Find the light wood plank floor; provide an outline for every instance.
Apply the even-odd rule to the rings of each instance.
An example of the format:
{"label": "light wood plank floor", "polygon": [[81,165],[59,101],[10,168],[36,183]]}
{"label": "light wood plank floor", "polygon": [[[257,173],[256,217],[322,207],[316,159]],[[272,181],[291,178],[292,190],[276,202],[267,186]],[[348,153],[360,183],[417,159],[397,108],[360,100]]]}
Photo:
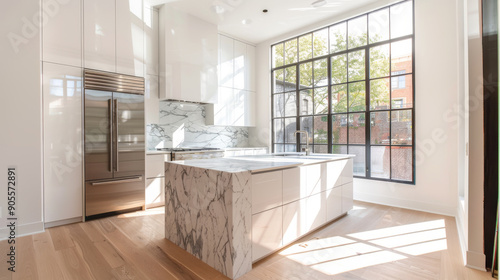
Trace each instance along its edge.
{"label": "light wood plank floor", "polygon": [[[255,264],[252,271],[240,278],[241,280],[260,279],[272,280],[285,279],[425,279],[492,279],[489,273],[466,268],[462,264],[456,227],[454,218],[421,212],[360,202],[355,202],[355,209],[348,215]],[[204,279],[222,280],[227,278],[163,238],[164,225],[164,215],[162,207],[93,221],[51,228],[43,233],[17,238],[17,264],[15,273],[7,272],[6,255],[9,244],[5,241],[0,241],[0,280],[57,279]]]}

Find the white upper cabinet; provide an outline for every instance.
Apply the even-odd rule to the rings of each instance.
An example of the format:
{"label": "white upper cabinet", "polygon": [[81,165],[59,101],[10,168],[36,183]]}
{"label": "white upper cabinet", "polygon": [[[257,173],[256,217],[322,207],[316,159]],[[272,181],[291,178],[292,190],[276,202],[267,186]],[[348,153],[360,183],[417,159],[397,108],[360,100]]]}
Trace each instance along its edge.
{"label": "white upper cabinet", "polygon": [[116,30],[115,25],[116,20],[115,15],[115,0],[84,0],[84,67],[94,69],[113,72],[116,72],[115,39],[115,34]]}
{"label": "white upper cabinet", "polygon": [[251,45],[246,45],[245,66],[245,89],[254,92],[256,91],[255,76],[256,66],[255,68],[256,54],[256,47]]}
{"label": "white upper cabinet", "polygon": [[217,81],[218,47],[217,26],[201,19],[175,9],[166,4],[160,8],[159,16],[160,24],[160,53],[159,57],[160,63],[160,95],[161,99],[171,99],[195,102],[212,103],[217,102],[217,89],[218,85]]}
{"label": "white upper cabinet", "polygon": [[246,60],[246,44],[236,40],[234,40],[233,47],[233,74],[232,72],[233,79],[233,87],[236,89],[248,89],[245,83],[245,79],[247,68],[245,64]]}
{"label": "white upper cabinet", "polygon": [[43,97],[44,131],[44,219],[46,223],[82,217],[83,186],[82,161],[83,157],[82,150],[82,68],[50,63],[43,63]]}
{"label": "white upper cabinet", "polygon": [[82,12],[80,0],[71,0],[65,1],[61,5],[59,1],[49,0],[43,0],[42,2],[44,13],[43,17],[48,17],[46,23],[43,27],[42,45],[43,49],[43,61],[79,67],[83,66],[82,65]]}
{"label": "white upper cabinet", "polygon": [[145,6],[144,11],[144,32],[145,54],[145,67],[147,75],[159,75],[158,60],[158,46],[159,42],[158,40],[159,30],[158,21],[159,15],[158,10]]}
{"label": "white upper cabinet", "polygon": [[159,123],[159,118],[160,120],[159,113],[160,109],[159,108],[158,87],[159,83],[158,76],[152,75],[146,75],[145,80],[145,93],[144,97],[145,105],[145,120],[146,124]]}
{"label": "white upper cabinet", "polygon": [[144,35],[143,4],[142,0],[116,0],[116,72],[136,76],[144,76]]}
{"label": "white upper cabinet", "polygon": [[233,39],[223,35],[219,35],[219,62],[218,66],[219,72],[219,86],[230,88],[234,88],[233,83],[233,75],[234,63],[233,59],[234,41]]}

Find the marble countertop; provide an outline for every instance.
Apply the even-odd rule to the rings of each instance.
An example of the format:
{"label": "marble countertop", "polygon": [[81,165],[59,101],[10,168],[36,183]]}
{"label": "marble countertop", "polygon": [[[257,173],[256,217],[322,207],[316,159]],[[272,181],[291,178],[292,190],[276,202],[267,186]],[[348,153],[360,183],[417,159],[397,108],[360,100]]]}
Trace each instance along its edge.
{"label": "marble countertop", "polygon": [[289,168],[297,166],[315,164],[332,161],[346,159],[354,157],[353,155],[323,154],[317,154],[306,156],[291,155],[283,156],[268,154],[266,155],[240,156],[236,157],[224,158],[202,159],[181,161],[167,162],[168,163],[220,171],[233,173],[237,172],[250,171],[253,173]]}

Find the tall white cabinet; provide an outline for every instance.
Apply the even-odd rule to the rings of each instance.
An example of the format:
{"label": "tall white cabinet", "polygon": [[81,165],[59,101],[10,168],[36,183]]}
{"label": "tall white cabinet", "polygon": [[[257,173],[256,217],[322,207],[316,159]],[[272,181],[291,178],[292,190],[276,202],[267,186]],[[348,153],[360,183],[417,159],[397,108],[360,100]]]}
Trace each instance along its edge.
{"label": "tall white cabinet", "polygon": [[144,34],[143,5],[142,0],[129,0],[125,1],[121,0],[116,0],[116,7],[116,72],[136,76],[144,76]]}
{"label": "tall white cabinet", "polygon": [[44,222],[49,224],[58,221],[66,221],[70,219],[77,222],[82,216],[83,175],[82,168],[82,104],[82,68],[44,62],[42,66],[43,82],[44,147]]}

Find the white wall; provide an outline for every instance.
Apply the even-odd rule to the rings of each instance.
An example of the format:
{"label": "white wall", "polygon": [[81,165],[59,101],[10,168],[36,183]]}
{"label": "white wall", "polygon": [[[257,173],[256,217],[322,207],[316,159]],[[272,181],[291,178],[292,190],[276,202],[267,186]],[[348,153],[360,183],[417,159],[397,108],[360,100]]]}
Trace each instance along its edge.
{"label": "white wall", "polygon": [[42,215],[42,128],[40,70],[40,28],[34,24],[39,24],[38,16],[39,0],[27,0],[23,1],[2,1],[0,32],[0,60],[2,64],[0,71],[1,96],[0,109],[0,185],[2,186],[0,194],[0,239],[7,238],[6,220],[5,222],[7,200],[6,195],[7,169],[10,165],[17,167],[18,174],[17,199],[17,210],[18,223],[17,234],[21,235],[36,232],[43,230]]}

